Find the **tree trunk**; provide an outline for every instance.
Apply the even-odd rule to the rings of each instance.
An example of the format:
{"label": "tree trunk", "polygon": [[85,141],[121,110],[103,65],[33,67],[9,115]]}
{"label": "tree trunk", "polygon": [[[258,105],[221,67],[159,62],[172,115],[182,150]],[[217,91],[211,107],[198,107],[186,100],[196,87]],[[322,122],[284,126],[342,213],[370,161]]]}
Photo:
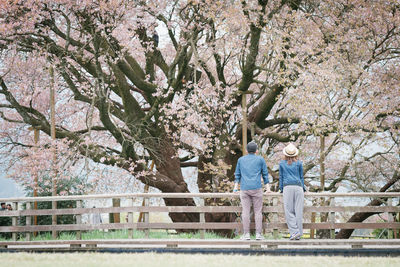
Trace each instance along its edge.
{"label": "tree trunk", "polygon": [[[361,213],[363,212],[358,212],[353,215],[347,222],[362,222],[368,218],[373,215],[378,214],[378,212],[369,212]],[[384,185],[379,191],[380,192],[385,192],[394,184],[399,180],[400,180],[400,175],[396,172],[395,172],[391,180]],[[336,236],[336,239],[346,239],[350,238],[351,234],[353,233],[354,229],[341,229]],[[374,199],[374,200],[370,202],[367,206],[380,206],[383,202],[387,200],[388,199]]]}
{"label": "tree trunk", "polygon": [[[157,187],[160,190],[164,193],[189,193],[187,185],[183,177],[180,165],[180,159],[176,156],[176,152],[168,140],[161,143],[162,145],[159,149],[159,157],[154,157],[158,172],[171,180]],[[199,222],[199,213],[169,213],[170,218],[174,222]],[[164,201],[167,206],[197,206],[192,198],[165,198]],[[171,188],[171,183],[173,185]]]}
{"label": "tree trunk", "polygon": [[[214,192],[221,192],[218,190],[219,185],[216,185],[217,188],[213,188],[212,184],[213,182],[213,175],[205,172],[199,171],[197,183],[199,188],[199,192],[205,193],[212,192],[216,189],[218,189]],[[228,213],[206,213],[205,218],[206,222],[233,222],[240,221],[240,214]],[[234,178],[234,173],[237,161],[241,154],[241,150],[236,150],[234,154],[226,153],[226,151],[223,159],[224,163],[232,166],[228,171],[227,169],[226,177],[228,177],[231,182]],[[224,200],[217,198],[215,199],[205,199],[205,204],[206,206],[231,205],[240,205],[240,199],[232,200]],[[201,156],[200,155],[198,162],[198,169],[200,170],[204,169],[204,164],[209,163],[215,163],[216,159],[211,159]],[[224,229],[219,230],[212,231],[224,236],[232,236],[234,230]],[[222,192],[230,192],[234,188],[229,188]]]}

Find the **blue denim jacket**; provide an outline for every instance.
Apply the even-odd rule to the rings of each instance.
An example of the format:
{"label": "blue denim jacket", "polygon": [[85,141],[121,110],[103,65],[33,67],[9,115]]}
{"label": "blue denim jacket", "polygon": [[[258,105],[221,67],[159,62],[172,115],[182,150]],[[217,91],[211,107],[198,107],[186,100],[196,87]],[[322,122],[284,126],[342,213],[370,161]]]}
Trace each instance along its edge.
{"label": "blue denim jacket", "polygon": [[283,191],[283,187],[287,185],[296,185],[300,186],[305,190],[304,184],[303,167],[302,162],[300,161],[293,162],[293,163],[289,165],[286,160],[282,160],[279,165],[279,188],[281,192]]}
{"label": "blue denim jacket", "polygon": [[261,180],[261,175],[265,184],[269,183],[268,178],[268,172],[267,168],[266,163],[263,157],[251,153],[247,155],[240,157],[237,163],[235,173],[235,182],[240,184],[240,190],[251,190],[258,189],[262,187]]}

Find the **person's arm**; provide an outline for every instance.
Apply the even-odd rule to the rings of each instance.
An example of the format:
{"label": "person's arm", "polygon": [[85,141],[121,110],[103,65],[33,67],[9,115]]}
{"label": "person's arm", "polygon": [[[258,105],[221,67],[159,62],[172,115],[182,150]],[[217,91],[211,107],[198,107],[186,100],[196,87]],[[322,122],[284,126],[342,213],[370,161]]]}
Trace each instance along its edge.
{"label": "person's arm", "polygon": [[302,162],[300,162],[299,167],[299,174],[302,185],[304,191],[306,191],[305,185],[304,184],[304,180],[303,167]]}
{"label": "person's arm", "polygon": [[265,188],[265,192],[267,193],[271,192],[269,182],[268,175],[268,171],[266,163],[264,159],[262,159],[262,175]]}
{"label": "person's arm", "polygon": [[282,164],[279,164],[279,188],[280,192],[283,192],[283,171]]}
{"label": "person's arm", "polygon": [[263,171],[261,171],[263,179],[264,185],[268,184],[269,182],[268,175],[268,171],[266,163],[264,159],[262,157],[262,161],[261,165],[262,163],[261,170]]}
{"label": "person's arm", "polygon": [[240,158],[237,163],[234,175],[235,175],[235,183],[234,187],[233,192],[237,192],[238,190],[238,186],[240,182],[241,178],[240,163]]}

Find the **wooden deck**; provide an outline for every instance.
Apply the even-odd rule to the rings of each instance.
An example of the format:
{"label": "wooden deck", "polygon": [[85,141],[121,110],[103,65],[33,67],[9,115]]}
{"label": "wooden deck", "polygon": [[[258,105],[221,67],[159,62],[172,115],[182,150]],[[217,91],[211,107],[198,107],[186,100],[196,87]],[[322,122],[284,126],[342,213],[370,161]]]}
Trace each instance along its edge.
{"label": "wooden deck", "polygon": [[[317,248],[322,246],[333,247],[361,248],[368,247],[391,247],[399,250],[400,239],[396,239],[395,231],[400,230],[400,223],[397,218],[400,213],[400,193],[306,193],[305,198],[308,203],[315,203],[304,207],[305,218],[310,218],[310,214],[318,215],[323,213],[328,214],[328,219],[324,222],[305,220],[303,229],[329,229],[331,239],[306,239],[298,241],[278,240],[279,232],[287,232],[287,226],[283,219],[282,195],[277,193],[264,194],[264,202],[263,213],[267,215],[267,219],[263,224],[263,229],[273,234],[274,239],[262,241],[245,241],[234,239],[204,239],[205,231],[222,229],[239,231],[242,226],[240,222],[234,220],[230,222],[210,222],[205,219],[207,213],[231,213],[235,219],[240,219],[241,210],[238,194],[228,193],[199,193],[195,194],[187,193],[141,193],[139,194],[102,195],[68,196],[0,199],[0,202],[12,203],[14,211],[0,211],[0,217],[9,217],[11,224],[0,226],[0,233],[11,233],[13,241],[1,241],[0,245],[1,249],[31,249],[35,247],[52,247],[96,249],[102,247],[112,246],[117,248],[125,246],[144,247],[173,247],[177,248],[186,247],[225,247],[270,248],[275,249],[286,246],[293,247],[310,247]],[[339,229],[387,229],[389,239],[352,240],[335,240],[335,232]],[[200,232],[201,239],[149,239],[149,231],[154,229],[175,230],[191,230]],[[112,230],[115,229],[127,229],[129,233],[128,239],[108,240],[82,240],[82,231],[101,230]],[[199,222],[173,222],[169,223],[151,220],[151,215],[162,212],[189,213],[199,213]],[[93,224],[82,222],[82,215],[117,213],[127,213],[128,222]],[[76,240],[67,240],[31,241],[33,232],[76,231]],[[337,214],[350,216],[356,212],[370,212],[383,214],[386,220],[371,222],[353,222],[337,221]],[[67,215],[74,215],[76,219],[74,224],[33,225],[32,217],[37,216]],[[156,198],[196,198],[197,206],[152,206],[148,200]],[[42,209],[36,210],[32,208],[34,202],[64,201],[69,200],[75,202],[73,207],[62,209]],[[113,199],[127,200],[123,207],[104,207],[91,208],[85,207],[85,200],[101,200],[105,203]],[[350,205],[340,205],[344,201],[336,201],[340,198],[346,200],[357,198],[363,198],[367,200],[378,199],[383,203],[379,206],[361,206],[352,201]],[[206,206],[204,200],[223,198],[229,201],[230,205],[220,206]],[[147,239],[133,239],[133,232],[138,230],[144,231]],[[143,213],[144,222],[133,222],[133,213]],[[143,205],[134,205],[134,199],[145,200]],[[329,203],[329,205],[315,205],[318,201],[312,200],[324,200],[319,203]],[[18,241],[19,238],[27,241]]]}

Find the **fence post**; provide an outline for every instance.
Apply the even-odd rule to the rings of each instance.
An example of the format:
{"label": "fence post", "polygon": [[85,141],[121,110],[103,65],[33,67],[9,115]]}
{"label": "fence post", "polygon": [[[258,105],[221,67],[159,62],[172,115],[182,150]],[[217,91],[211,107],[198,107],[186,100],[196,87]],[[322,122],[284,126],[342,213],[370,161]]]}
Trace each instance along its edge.
{"label": "fence post", "polygon": [[[52,226],[57,225],[57,215],[52,215]],[[52,230],[52,238],[55,239],[57,238],[58,234],[59,233],[55,230]],[[57,201],[53,201],[51,202],[52,204],[52,210],[56,210],[57,208]]]}
{"label": "fence post", "polygon": [[[17,221],[18,217],[16,216],[12,216],[12,226],[17,226]],[[17,209],[18,211],[18,202],[12,202],[12,210],[16,211]],[[17,232],[12,232],[12,240],[15,241],[17,240]]]}
{"label": "fence post", "polygon": [[[274,223],[278,223],[279,222],[278,213],[279,212],[274,212],[273,215],[273,221]],[[279,233],[277,228],[275,227],[273,230],[273,237],[274,239],[278,239],[278,235]],[[277,207],[278,205],[278,199],[277,197],[273,197],[272,200],[273,207]]]}
{"label": "fence post", "polygon": [[[80,214],[76,214],[76,224],[80,226],[82,222],[82,215]],[[82,235],[80,230],[76,231],[76,238],[77,240],[81,240],[82,239]],[[82,208],[82,200],[77,200],[76,203],[76,208]]]}
{"label": "fence post", "polygon": [[[26,226],[31,226],[31,218],[33,217],[29,216],[26,216]],[[31,232],[26,232],[26,239],[27,241],[31,241]],[[27,202],[26,205],[26,210],[31,210],[31,202]]]}
{"label": "fence post", "polygon": [[[330,218],[329,217],[329,211],[327,212],[319,212],[319,222],[322,223],[329,222]],[[329,203],[326,196],[324,197],[319,197],[320,207],[328,207]],[[318,238],[318,235],[319,233],[320,237],[324,237],[325,235],[325,231],[321,229],[319,232],[317,228],[315,232],[316,238]],[[318,204],[318,199],[317,202]]]}
{"label": "fence post", "polygon": [[[110,213],[109,216],[109,222],[112,223],[120,223],[120,213]],[[120,207],[120,205],[121,199],[119,198],[113,198],[112,201],[112,207]]]}
{"label": "fence post", "polygon": [[[389,227],[388,230],[388,239],[393,239],[393,229]],[[393,217],[391,213],[389,212],[387,212],[388,221],[389,223],[393,223]],[[387,201],[387,206],[392,206],[392,199],[390,196]]]}
{"label": "fence post", "polygon": [[[336,223],[335,222],[335,212],[333,211],[329,213],[329,222],[332,224]],[[330,237],[331,239],[335,239],[335,229],[333,228],[334,229],[330,229]],[[330,206],[334,207],[335,205],[335,198],[333,197],[330,202]]]}
{"label": "fence post", "polygon": [[[133,222],[133,212],[128,212],[128,223],[130,226]],[[128,238],[133,239],[133,228],[129,227],[128,230]],[[130,198],[128,200],[128,205],[129,207],[133,207],[133,200],[134,199]]]}
{"label": "fence post", "polygon": [[[312,224],[315,223],[316,219],[316,212],[312,212],[311,215],[311,222]],[[314,239],[315,237],[315,230],[316,229],[312,228],[310,230],[310,239]]]}
{"label": "fence post", "polygon": [[[395,233],[394,238],[396,239],[400,238],[400,231],[399,229],[395,229],[394,232]],[[394,214],[395,216],[395,222],[400,222],[400,213],[396,213]]]}
{"label": "fence post", "polygon": [[[310,231],[310,239],[314,239],[315,237],[316,231],[317,230],[312,227],[314,226],[311,226]],[[314,224],[316,221],[316,214],[317,214],[316,212],[312,212],[311,215],[311,224]],[[313,207],[318,205],[317,200],[317,199],[313,197],[311,201],[311,203]]]}
{"label": "fence post", "polygon": [[[200,224],[204,224],[205,222],[205,213],[203,212],[202,211],[199,215],[199,220]],[[203,239],[205,238],[205,230],[204,228],[200,230],[200,238]],[[204,199],[202,198],[200,198],[200,207],[204,207]]]}
{"label": "fence post", "polygon": [[[52,218],[52,226],[57,225],[57,215],[54,215],[53,213]],[[52,204],[52,210],[56,210],[57,208],[57,201],[53,201],[51,202]],[[55,239],[57,238],[58,234],[56,230],[52,230],[52,238]]]}
{"label": "fence post", "polygon": [[[396,222],[400,222],[400,212],[396,213],[394,213],[394,221]],[[394,237],[395,239],[400,238],[400,229],[395,229],[394,232]]]}
{"label": "fence post", "polygon": [[[143,213],[144,221],[145,225],[147,225],[147,228],[145,230],[145,237],[148,238],[149,238],[149,212],[145,212]],[[149,206],[149,201],[148,197],[145,197],[144,200],[144,206],[147,207]]]}

